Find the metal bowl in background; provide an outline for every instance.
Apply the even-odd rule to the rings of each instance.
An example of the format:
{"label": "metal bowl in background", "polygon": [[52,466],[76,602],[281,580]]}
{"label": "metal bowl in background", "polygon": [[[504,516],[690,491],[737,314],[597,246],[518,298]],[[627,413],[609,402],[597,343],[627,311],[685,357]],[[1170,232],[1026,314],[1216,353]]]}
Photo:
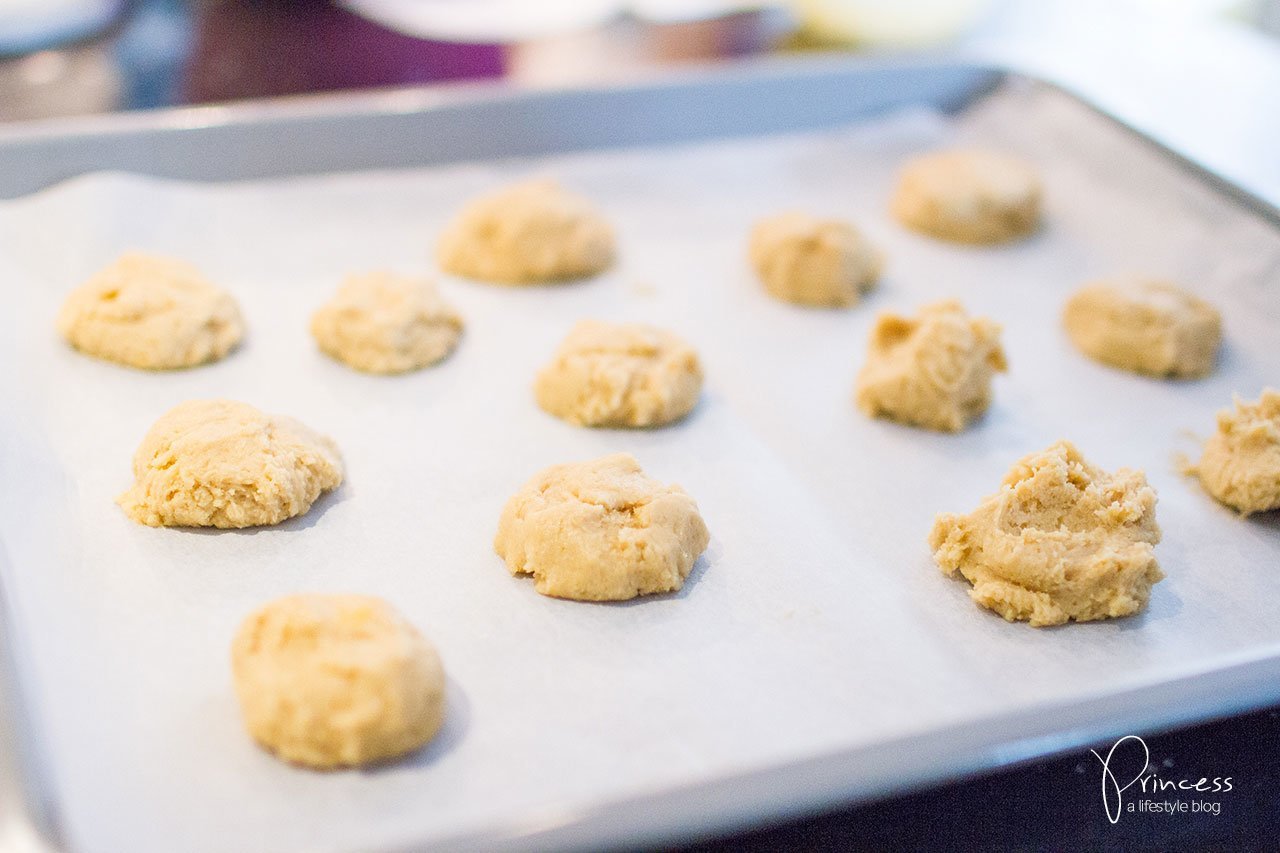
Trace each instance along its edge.
{"label": "metal bowl in background", "polygon": [[124,0],[0,0],[0,121],[105,112],[122,106],[124,87],[109,36],[124,14]]}
{"label": "metal bowl in background", "polygon": [[577,83],[621,78],[641,68],[690,60],[707,60],[768,50],[790,27],[776,2],[728,0],[648,0],[626,3],[616,0],[468,0],[464,4],[447,0],[296,0],[292,3],[256,3],[209,0],[197,7],[194,36],[184,89],[185,100],[203,102],[308,92],[428,83],[448,80],[506,77],[522,83]]}

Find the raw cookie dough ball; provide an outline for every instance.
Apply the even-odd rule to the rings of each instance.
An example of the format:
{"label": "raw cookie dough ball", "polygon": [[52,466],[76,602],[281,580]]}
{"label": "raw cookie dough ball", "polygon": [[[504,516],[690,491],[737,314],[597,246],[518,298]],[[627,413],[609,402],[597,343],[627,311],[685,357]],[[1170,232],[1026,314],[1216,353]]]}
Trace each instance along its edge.
{"label": "raw cookie dough ball", "polygon": [[1012,157],[981,150],[958,150],[925,155],[909,162],[902,171],[892,205],[892,213],[904,226],[937,238],[963,243],[980,244],[1000,243],[1030,234],[1039,226],[1042,191],[1040,182],[1033,168]]}
{"label": "raw cookie dough ball", "polygon": [[440,361],[454,350],[463,328],[462,319],[439,295],[431,282],[381,271],[348,277],[341,285],[335,297],[312,316],[311,332],[323,352],[359,370],[381,374],[400,373],[419,369]]}
{"label": "raw cookie dough ball", "polygon": [[57,318],[57,330],[75,349],[102,359],[144,369],[166,369],[185,368],[221,359],[242,339],[243,329],[239,309],[231,296],[204,278],[195,268],[181,261],[128,252],[71,293],[63,304]]}
{"label": "raw cookie dough ball", "polygon": [[824,306],[846,306],[856,304],[861,296],[875,285],[882,266],[882,256],[856,228],[846,222],[819,219],[802,213],[787,213],[761,220],[752,231],[749,248],[750,259],[767,291],[778,299],[803,305]]}
{"label": "raw cookie dough ball", "polygon": [[1246,515],[1280,509],[1280,391],[1267,387],[1257,402],[1249,403],[1236,397],[1233,409],[1219,412],[1217,418],[1217,432],[1206,442],[1202,456],[1195,469],[1203,485],[1216,499]]}
{"label": "raw cookie dough ball", "polygon": [[616,324],[590,320],[579,322],[561,344],[551,363],[541,370],[535,382],[535,398],[545,411],[578,426],[649,427],[668,424],[686,416],[697,403],[703,379],[699,358],[693,348],[673,334],[642,324]]}
{"label": "raw cookie dough ball", "polygon": [[438,261],[443,269],[455,275],[497,283],[524,284],[575,279],[596,275],[611,265],[615,254],[613,230],[591,203],[550,180],[524,181],[469,203],[441,235],[438,246]]}
{"label": "raw cookie dough ball", "polygon": [[665,486],[646,476],[632,455],[621,453],[582,463],[556,465],[539,473],[508,501],[502,513],[494,547],[513,575],[531,574],[537,591],[543,595],[589,601],[624,600],[640,595],[680,590],[695,561],[709,544],[709,534],[693,499],[677,486]]}
{"label": "raw cookie dough ball", "polygon": [[284,760],[318,769],[364,765],[405,755],[427,743],[441,728],[445,711],[445,677],[440,658],[433,646],[386,602],[368,596],[308,594],[277,599],[249,616],[241,625],[232,643],[232,665],[235,686],[247,730],[257,742]]}
{"label": "raw cookie dough ball", "polygon": [[944,431],[959,431],[989,407],[993,374],[1008,369],[999,338],[1000,326],[985,318],[971,318],[957,301],[949,300],[924,306],[914,319],[886,312],[878,317],[871,335],[866,362],[857,379],[855,402],[860,409],[872,417],[884,416],[906,424]]}
{"label": "raw cookie dough ball", "polygon": [[1086,461],[1070,442],[1060,441],[1042,452],[1023,457],[1004,478],[1000,491],[988,497],[969,515],[940,514],[929,533],[929,544],[944,575],[959,573],[972,584],[971,599],[1011,621],[1025,620],[1034,627],[1125,616],[1145,608],[1152,585],[1164,578],[1153,553],[1161,534],[1155,518],[1156,495],[1141,471],[1122,469],[1110,475]]}
{"label": "raw cookie dough ball", "polygon": [[1064,324],[1071,339],[1085,354],[1101,362],[1130,371],[1157,376],[1190,377],[1204,376],[1212,371],[1221,339],[1221,316],[1210,304],[1168,282],[1133,278],[1091,283],[1076,292],[1067,302],[1064,313]]}
{"label": "raw cookie dough ball", "polygon": [[343,479],[343,466],[335,443],[291,418],[266,414],[247,404],[226,400],[198,400],[182,403],[159,418],[144,438],[132,461],[136,484],[116,499],[132,520],[151,526],[239,528],[276,524],[307,512],[319,495],[337,487]]}

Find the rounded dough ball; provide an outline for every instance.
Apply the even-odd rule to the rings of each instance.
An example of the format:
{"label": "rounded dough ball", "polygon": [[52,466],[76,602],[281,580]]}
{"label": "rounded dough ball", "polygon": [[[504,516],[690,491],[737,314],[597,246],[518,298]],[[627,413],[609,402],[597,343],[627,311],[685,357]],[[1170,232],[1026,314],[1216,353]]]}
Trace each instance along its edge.
{"label": "rounded dough ball", "polygon": [[545,411],[578,426],[648,427],[668,424],[686,416],[696,405],[704,379],[697,354],[686,342],[669,332],[639,324],[617,324],[595,321],[581,321],[572,329],[549,364],[540,371],[535,382],[535,398]]}
{"label": "rounded dough ball", "polygon": [[952,577],[958,572],[973,585],[968,594],[979,605],[995,611],[1009,621],[1024,620],[1036,627],[1133,615],[1146,606],[1152,585],[1164,577],[1153,552],[1162,535],[1155,519],[1156,495],[1141,471],[1122,469],[1111,475],[1089,463],[1070,442],[1061,441],[1042,452],[1025,456],[1007,473],[998,492],[986,498],[970,515],[939,514],[929,535],[929,544],[943,573]]}
{"label": "rounded dough ball", "polygon": [[132,520],[150,526],[240,528],[275,524],[307,512],[319,495],[337,487],[343,479],[343,466],[335,443],[291,418],[264,414],[248,404],[226,400],[196,400],[182,403],[159,418],[141,442],[132,462],[136,483],[116,500]]}
{"label": "rounded dough ball", "polygon": [[368,596],[308,594],[277,599],[249,616],[241,625],[232,643],[233,678],[245,725],[257,742],[286,761],[318,769],[364,765],[401,756],[423,746],[441,729],[445,711],[445,676],[437,650],[386,602]]}
{"label": "rounded dough ball", "polygon": [[522,284],[568,280],[596,275],[611,265],[615,255],[614,233],[611,227],[589,201],[548,179],[522,182],[470,202],[441,235],[438,246],[438,261],[443,269],[455,275],[497,283]]}
{"label": "rounded dough ball", "polygon": [[621,453],[582,463],[556,465],[541,472],[522,487],[504,506],[495,540],[495,549],[513,575],[528,574],[534,576],[536,591],[544,595],[588,601],[625,600],[641,595],[679,590],[709,541],[709,534],[693,499],[677,486],[665,486],[645,475],[632,455]]}
{"label": "rounded dough ball", "polygon": [[1203,485],[1216,499],[1246,515],[1280,509],[1280,391],[1267,387],[1256,402],[1246,402],[1236,397],[1233,409],[1218,412],[1217,431],[1205,444],[1202,456],[1195,469]]}
{"label": "rounded dough ball", "polygon": [[1006,358],[999,339],[1001,327],[984,317],[970,318],[958,301],[950,300],[924,306],[915,319],[887,312],[879,316],[871,333],[866,362],[858,376],[855,393],[855,405],[871,417],[884,416],[903,423],[942,431],[958,431],[985,412],[990,403],[993,374],[1007,370]]}
{"label": "rounded dough ball", "polygon": [[1212,372],[1222,336],[1221,316],[1213,306],[1190,293],[1164,281],[1131,278],[1091,283],[1076,292],[1067,302],[1063,317],[1068,336],[1085,354],[1103,363],[1138,373],[1157,376],[1198,377]]}
{"label": "rounded dough ball", "polygon": [[760,221],[752,231],[749,248],[750,259],[767,291],[778,299],[802,305],[823,306],[846,306],[854,304],[875,285],[882,266],[882,256],[855,227],[845,222],[821,219],[802,213],[786,213]]}
{"label": "rounded dough ball", "polygon": [[1033,233],[1039,225],[1042,191],[1039,179],[1031,167],[1011,157],[979,149],[942,152],[919,157],[907,163],[901,172],[891,207],[893,215],[906,227],[937,238],[961,243],[986,244],[1005,242]]}
{"label": "rounded dough ball", "polygon": [[460,317],[439,295],[431,282],[382,271],[348,277],[341,285],[335,297],[312,316],[311,332],[323,352],[361,371],[380,374],[401,373],[419,369],[438,362],[453,351],[462,333],[463,323]]}
{"label": "rounded dough ball", "polygon": [[56,324],[59,332],[75,349],[102,359],[144,369],[167,369],[186,368],[220,359],[238,344],[244,334],[240,312],[232,297],[203,277],[195,268],[181,261],[129,252],[85,282],[68,296],[59,312]]}

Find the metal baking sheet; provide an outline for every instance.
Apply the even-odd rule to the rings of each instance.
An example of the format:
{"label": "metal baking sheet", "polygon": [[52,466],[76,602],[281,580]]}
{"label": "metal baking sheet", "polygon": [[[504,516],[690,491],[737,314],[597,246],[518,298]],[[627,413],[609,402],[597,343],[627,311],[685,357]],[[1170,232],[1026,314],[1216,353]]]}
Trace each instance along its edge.
{"label": "metal baking sheet", "polygon": [[[1099,737],[1237,710],[1280,698],[1280,631],[1269,618],[1280,539],[1274,517],[1240,521],[1179,475],[1172,458],[1236,391],[1251,395],[1279,375],[1280,298],[1269,280],[1280,264],[1275,218],[1050,86],[981,67],[824,67],[611,91],[480,97],[236,117],[191,111],[151,129],[127,125],[0,146],[0,163],[48,151],[38,170],[9,180],[12,194],[93,168],[109,169],[0,206],[0,271],[11,290],[0,336],[8,371],[0,376],[0,535],[7,624],[24,791],[46,840],[76,850],[557,848],[676,838],[879,793],[1069,747]],[[373,771],[316,775],[284,766],[257,750],[238,727],[225,651],[238,618],[268,597],[302,589],[348,589],[386,595],[439,643],[450,673],[450,722],[438,742],[410,761]],[[1067,436],[1104,467],[1143,466],[1160,494],[1165,580],[1140,618],[1038,631],[982,612],[934,568],[923,540],[934,512],[972,508],[1018,456]],[[431,236],[465,197],[528,172],[552,174],[601,201],[623,238],[623,263],[598,281],[552,290],[508,290],[446,279],[442,287],[471,323],[461,350],[440,369],[387,382],[353,374],[313,352],[304,319],[348,268],[426,269]],[[615,607],[547,600],[507,575],[488,545],[501,502],[539,466],[629,448],[656,477],[680,482],[699,500],[714,538],[682,594]],[[226,395],[292,414],[335,436],[347,455],[349,482],[308,517],[270,531],[215,534],[135,528],[110,503],[127,482],[129,455],[151,420],[181,398]],[[244,304],[252,332],[244,351],[209,369],[151,376],[95,363],[61,347],[47,320],[73,282],[128,245],[183,255],[228,285]],[[1012,367],[987,418],[965,434],[941,437],[862,418],[849,399],[873,315],[949,295],[1003,322]],[[574,430],[538,412],[529,398],[530,371],[580,315],[658,321],[696,342],[708,367],[707,395],[692,419],[673,429],[643,433]],[[1060,301],[1083,278],[1127,269],[1177,277],[1221,306],[1230,337],[1219,373],[1198,383],[1159,383],[1087,363],[1056,332]],[[905,155],[960,141],[1017,151],[1037,163],[1048,184],[1048,227],[1032,241],[991,251],[943,246],[902,231],[883,214],[895,167]],[[853,311],[817,312],[776,304],[761,293],[743,259],[745,234],[755,217],[792,205],[854,219],[891,258],[882,288]]]}

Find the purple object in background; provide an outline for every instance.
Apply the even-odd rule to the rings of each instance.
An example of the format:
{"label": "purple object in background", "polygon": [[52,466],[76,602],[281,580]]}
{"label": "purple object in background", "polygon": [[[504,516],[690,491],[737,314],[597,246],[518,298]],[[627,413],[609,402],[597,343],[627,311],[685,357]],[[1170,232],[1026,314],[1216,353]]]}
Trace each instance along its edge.
{"label": "purple object in background", "polygon": [[427,41],[398,33],[321,0],[216,0],[198,6],[193,49],[185,74],[184,99],[189,102],[205,102],[322,91],[425,83],[449,80],[502,77],[507,63],[504,46]]}

